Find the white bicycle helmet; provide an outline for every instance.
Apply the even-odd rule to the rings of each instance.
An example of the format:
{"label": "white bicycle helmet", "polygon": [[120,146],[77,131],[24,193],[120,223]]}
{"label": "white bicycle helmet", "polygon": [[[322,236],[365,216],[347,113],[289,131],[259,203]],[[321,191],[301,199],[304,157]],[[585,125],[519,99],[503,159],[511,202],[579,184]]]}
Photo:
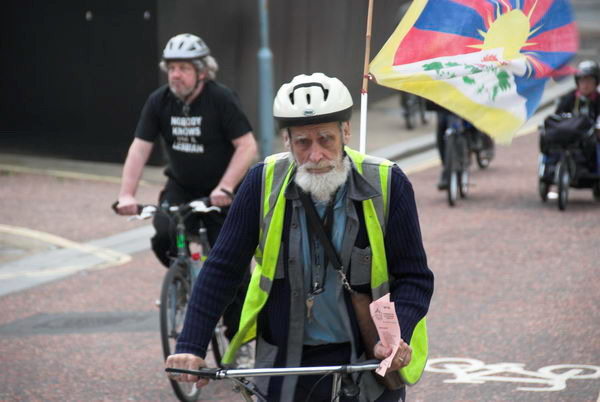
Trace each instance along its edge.
{"label": "white bicycle helmet", "polygon": [[311,75],[298,75],[290,82],[282,85],[275,98],[273,108],[274,118],[278,121],[280,128],[312,124],[350,120],[353,103],[352,98],[347,88],[339,79],[326,76],[322,73],[315,73]]}
{"label": "white bicycle helmet", "polygon": [[163,60],[188,60],[201,58],[210,54],[209,48],[201,38],[195,35],[186,33],[175,36],[168,41],[163,51]]}

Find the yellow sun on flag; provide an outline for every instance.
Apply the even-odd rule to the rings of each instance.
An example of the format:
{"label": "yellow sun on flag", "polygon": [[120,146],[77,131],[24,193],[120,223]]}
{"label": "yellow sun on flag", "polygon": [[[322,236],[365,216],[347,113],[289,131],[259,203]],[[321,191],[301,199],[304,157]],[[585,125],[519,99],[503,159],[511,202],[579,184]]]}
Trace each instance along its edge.
{"label": "yellow sun on flag", "polygon": [[488,20],[488,24],[489,28],[487,32],[479,31],[483,38],[483,43],[478,45],[471,45],[468,47],[477,48],[483,50],[502,48],[504,59],[511,60],[527,56],[521,53],[521,49],[535,44],[527,42],[528,38],[534,33],[542,27],[539,27],[530,32],[530,19],[532,14],[535,9],[535,4],[527,17],[521,9],[514,9],[502,14],[498,5],[498,16],[494,21]]}

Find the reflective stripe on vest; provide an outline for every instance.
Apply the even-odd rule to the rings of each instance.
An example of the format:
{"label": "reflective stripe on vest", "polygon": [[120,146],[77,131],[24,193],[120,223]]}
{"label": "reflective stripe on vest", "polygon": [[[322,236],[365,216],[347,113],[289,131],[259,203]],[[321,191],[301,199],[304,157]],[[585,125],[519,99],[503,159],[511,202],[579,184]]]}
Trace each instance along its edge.
{"label": "reflective stripe on vest", "polygon": [[[384,242],[385,228],[380,222],[387,222],[388,205],[390,181],[388,175],[392,163],[389,161],[365,155],[346,147],[346,153],[351,157],[359,172],[372,184],[374,179],[364,169],[365,164],[378,165],[379,180],[382,196],[375,199],[363,201],[363,208],[368,236],[372,251],[371,284],[371,290],[373,301],[389,293],[389,282]],[[428,354],[428,341],[426,323],[426,319],[424,316],[416,325],[411,338],[410,345],[412,349],[411,363],[400,370],[400,374],[404,382],[409,385],[415,384],[421,377],[424,370]],[[381,203],[378,209],[375,205],[377,202]]]}
{"label": "reflective stripe on vest", "polygon": [[[256,323],[258,315],[266,303],[272,285],[280,249],[285,209],[285,200],[284,196],[294,165],[286,153],[272,155],[265,160],[262,183],[260,239],[255,255],[257,263],[248,289],[241,316],[239,329],[230,344],[223,358],[224,365],[232,363],[238,348],[244,343],[254,339],[256,335]],[[366,155],[345,147],[346,152],[353,162],[360,174],[375,188],[381,191],[382,196],[362,201],[365,223],[372,252],[371,279],[371,290],[373,301],[389,293],[389,282],[384,240],[388,211],[389,191],[391,184],[390,171],[393,164],[387,160]],[[427,338],[425,317],[415,327],[410,344],[413,350],[411,363],[399,371],[406,384],[415,384],[422,375],[427,357]]]}
{"label": "reflective stripe on vest", "polygon": [[[294,164],[283,154],[277,154],[266,158],[263,170],[262,191],[264,201],[261,205],[261,228],[259,245],[255,253],[256,265],[252,274],[242,310],[238,331],[230,343],[222,359],[222,364],[231,364],[234,360],[237,351],[241,345],[255,338],[256,334],[256,324],[258,315],[266,303],[269,295],[275,273],[281,242],[285,209],[285,200],[284,195]],[[271,225],[271,221],[276,223]]]}

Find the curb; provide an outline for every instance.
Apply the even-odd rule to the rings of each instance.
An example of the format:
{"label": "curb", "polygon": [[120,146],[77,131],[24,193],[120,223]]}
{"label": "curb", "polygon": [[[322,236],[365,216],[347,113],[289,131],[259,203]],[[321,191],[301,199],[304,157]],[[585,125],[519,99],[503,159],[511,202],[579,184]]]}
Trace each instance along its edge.
{"label": "curb", "polygon": [[[370,153],[371,155],[386,159],[393,161],[401,160],[430,150],[436,147],[436,137],[435,133],[427,134],[405,141],[397,143],[381,148]],[[541,101],[537,108],[536,113],[550,105],[557,99],[575,88],[573,81],[570,77],[566,77],[549,85],[544,91]]]}

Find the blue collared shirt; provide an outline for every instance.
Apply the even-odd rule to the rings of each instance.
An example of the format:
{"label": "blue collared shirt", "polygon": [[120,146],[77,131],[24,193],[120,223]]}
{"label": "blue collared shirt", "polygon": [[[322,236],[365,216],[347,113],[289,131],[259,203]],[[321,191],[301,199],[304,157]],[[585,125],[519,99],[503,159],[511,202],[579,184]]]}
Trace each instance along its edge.
{"label": "blue collared shirt", "polygon": [[[318,279],[324,291],[313,296],[314,302],[309,319],[305,320],[304,331],[304,345],[315,345],[346,342],[350,342],[350,335],[344,326],[340,306],[344,306],[342,286],[339,275],[329,262],[324,273],[323,268],[325,258],[325,251],[321,243],[315,234],[309,237],[308,224],[304,208],[300,208],[299,215],[299,220],[301,232],[304,276],[304,288],[308,299],[313,286],[311,282]],[[346,225],[346,219],[345,200],[348,186],[344,185],[337,191],[333,208],[332,243],[339,256]],[[322,220],[327,208],[327,203],[316,203],[315,207]]]}

